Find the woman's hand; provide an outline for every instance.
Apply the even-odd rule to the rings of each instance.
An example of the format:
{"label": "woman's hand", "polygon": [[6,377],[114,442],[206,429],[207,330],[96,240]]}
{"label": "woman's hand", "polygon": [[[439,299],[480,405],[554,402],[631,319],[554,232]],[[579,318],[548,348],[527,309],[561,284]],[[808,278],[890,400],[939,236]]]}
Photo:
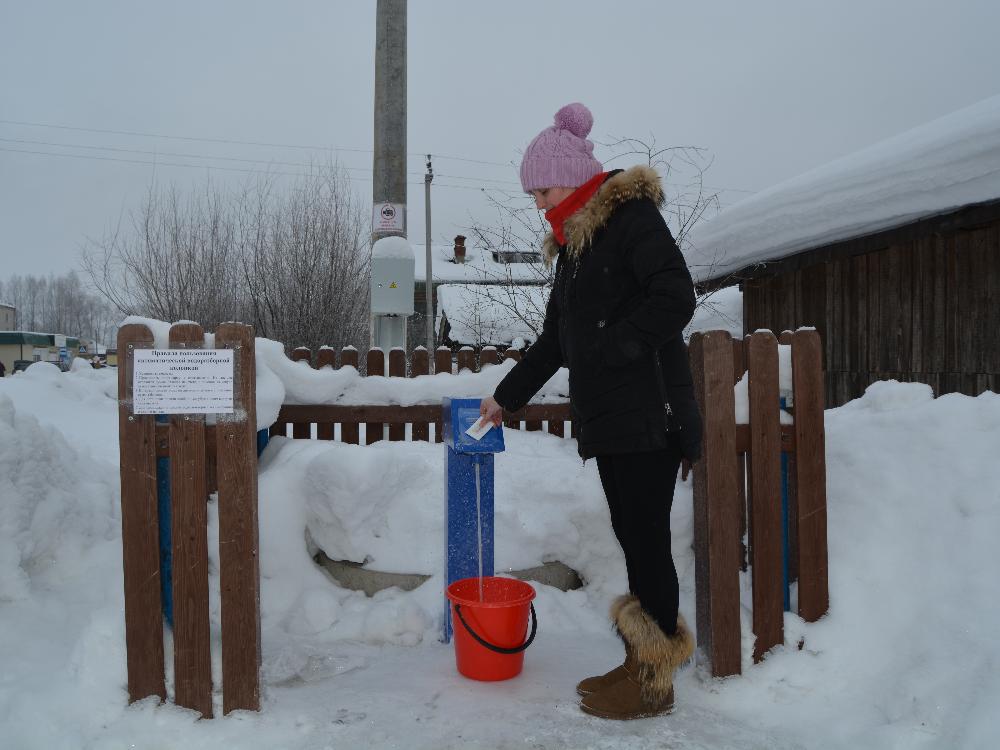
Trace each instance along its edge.
{"label": "woman's hand", "polygon": [[496,426],[500,426],[502,422],[503,409],[494,398],[491,396],[482,399],[481,403],[480,414],[485,417]]}

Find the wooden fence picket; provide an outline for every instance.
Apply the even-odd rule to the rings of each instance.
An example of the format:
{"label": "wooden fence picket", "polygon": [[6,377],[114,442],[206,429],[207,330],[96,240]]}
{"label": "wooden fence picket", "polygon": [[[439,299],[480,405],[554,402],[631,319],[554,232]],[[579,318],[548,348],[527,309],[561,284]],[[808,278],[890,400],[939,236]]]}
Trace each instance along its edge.
{"label": "wooden fence picket", "polygon": [[255,341],[252,327],[237,323],[224,323],[218,327],[215,339],[217,349],[233,349],[235,353],[234,415],[218,415],[216,427],[216,447],[218,458],[219,486],[218,496],[221,593],[223,711],[227,714],[234,710],[260,710],[259,666],[261,661],[259,593],[259,558],[256,435]]}
{"label": "wooden fence picket", "polygon": [[[384,353],[381,349],[373,348],[367,353],[366,376],[385,376],[385,358]],[[383,439],[384,435],[384,427],[383,423],[377,422],[369,422],[365,424],[366,430],[366,435],[365,444],[370,445]]]}
{"label": "wooden fence picket", "polygon": [[[392,348],[389,353],[389,363],[388,374],[392,377],[405,377],[406,373],[406,356],[403,348]],[[405,440],[405,424],[393,424],[388,427],[388,439],[391,441],[401,441]]]}
{"label": "wooden fence picket", "polygon": [[[175,704],[201,712],[203,718],[211,718],[213,713],[210,637],[208,572],[205,417],[197,414],[185,415],[173,414],[169,419],[170,492],[171,503],[172,580]],[[204,332],[200,324],[173,324],[169,333],[170,349],[201,349],[204,345]]]}
{"label": "wooden fence picket", "polygon": [[[291,354],[291,360],[295,362],[304,362],[311,367],[312,353],[308,347],[296,347]],[[311,425],[305,424],[296,424],[292,424],[292,437],[298,439],[307,439],[311,437]]]}
{"label": "wooden fence picket", "polygon": [[132,373],[135,349],[154,347],[153,334],[146,325],[128,324],[119,329],[117,343],[120,360],[118,370],[120,467],[127,682],[129,703],[154,695],[165,701],[163,630],[159,551],[159,528],[157,510],[157,468],[154,415],[132,415]]}
{"label": "wooden fence picket", "polygon": [[756,332],[750,338],[747,349],[751,437],[750,463],[751,467],[751,545],[753,588],[753,619],[755,636],[754,661],[760,661],[769,649],[783,642],[783,590],[781,488],[781,451],[777,342],[772,332]]}
{"label": "wooden fence picket", "polygon": [[704,421],[703,456],[694,466],[694,514],[697,640],[699,647],[708,658],[713,676],[726,676],[740,673],[740,653],[739,550],[741,509],[736,484],[735,398],[732,385],[733,369],[733,347],[727,333],[719,331],[693,334],[689,346],[696,396]]}
{"label": "wooden fence picket", "polygon": [[[411,377],[415,377],[429,374],[429,354],[425,347],[419,347],[413,353],[411,358],[410,373]],[[428,422],[413,421],[411,429],[411,439],[415,441],[428,441],[430,435]]]}
{"label": "wooden fence picket", "polygon": [[[336,351],[328,347],[322,347],[318,352],[316,357],[315,364],[316,369],[321,369],[328,367],[332,369],[336,369]],[[316,435],[318,440],[335,440],[335,425],[330,422],[319,422],[317,425]]]}
{"label": "wooden fence picket", "polygon": [[[356,445],[360,444],[360,429],[357,423],[341,425],[341,439],[344,443]],[[342,349],[341,356],[341,367],[353,367],[358,370],[359,358],[359,354],[357,350],[352,347]]]}
{"label": "wooden fence picket", "polygon": [[798,613],[807,622],[815,621],[827,611],[829,606],[825,453],[824,402],[824,381],[822,367],[822,350],[819,335],[815,330],[799,330],[794,333],[792,345],[792,365],[795,417],[796,471],[792,480],[795,490],[798,548]]}

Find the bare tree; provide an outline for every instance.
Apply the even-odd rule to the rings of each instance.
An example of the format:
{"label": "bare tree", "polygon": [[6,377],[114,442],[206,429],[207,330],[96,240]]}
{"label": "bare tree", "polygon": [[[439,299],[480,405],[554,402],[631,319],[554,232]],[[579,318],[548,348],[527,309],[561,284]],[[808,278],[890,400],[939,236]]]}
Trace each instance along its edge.
{"label": "bare tree", "polygon": [[195,194],[184,195],[175,187],[150,186],[144,204],[127,215],[100,241],[90,243],[83,253],[83,265],[95,287],[124,314],[136,314],[171,321],[191,318],[210,328],[230,319],[252,323],[259,335],[283,341],[287,346],[357,345],[367,338],[370,253],[364,233],[365,215],[343,171],[332,165],[312,169],[281,192],[272,177],[260,174],[236,191],[222,191],[210,182]]}
{"label": "bare tree", "polygon": [[112,308],[105,300],[84,288],[75,272],[70,272],[61,276],[23,276],[15,275],[0,283],[0,299],[15,306],[15,329],[22,330],[65,334],[107,343],[113,334],[116,317]]}

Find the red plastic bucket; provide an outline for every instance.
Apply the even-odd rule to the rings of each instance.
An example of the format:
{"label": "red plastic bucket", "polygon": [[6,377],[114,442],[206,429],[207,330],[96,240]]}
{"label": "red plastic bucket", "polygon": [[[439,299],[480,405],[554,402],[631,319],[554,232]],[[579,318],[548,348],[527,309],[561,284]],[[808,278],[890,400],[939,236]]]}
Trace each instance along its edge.
{"label": "red plastic bucket", "polygon": [[[460,579],[448,586],[446,594],[451,603],[452,619],[457,669],[463,675],[472,679],[487,681],[506,680],[522,672],[524,651],[534,639],[537,623],[532,602],[536,594],[532,586],[517,579],[494,577]],[[529,610],[532,620],[530,635],[528,629]]]}

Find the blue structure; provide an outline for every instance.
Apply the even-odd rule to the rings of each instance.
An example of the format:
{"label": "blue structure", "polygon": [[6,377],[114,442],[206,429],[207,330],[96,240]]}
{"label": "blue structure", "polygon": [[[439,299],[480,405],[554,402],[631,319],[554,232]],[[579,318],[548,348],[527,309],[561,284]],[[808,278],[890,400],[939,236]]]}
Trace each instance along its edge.
{"label": "blue structure", "polygon": [[[442,435],[445,452],[445,513],[446,587],[457,580],[479,576],[492,576],[494,572],[494,453],[505,450],[502,427],[493,427],[478,441],[465,432],[479,419],[481,401],[477,399],[456,399],[444,398],[442,406]],[[448,642],[452,634],[449,602],[444,600],[443,641]]]}

